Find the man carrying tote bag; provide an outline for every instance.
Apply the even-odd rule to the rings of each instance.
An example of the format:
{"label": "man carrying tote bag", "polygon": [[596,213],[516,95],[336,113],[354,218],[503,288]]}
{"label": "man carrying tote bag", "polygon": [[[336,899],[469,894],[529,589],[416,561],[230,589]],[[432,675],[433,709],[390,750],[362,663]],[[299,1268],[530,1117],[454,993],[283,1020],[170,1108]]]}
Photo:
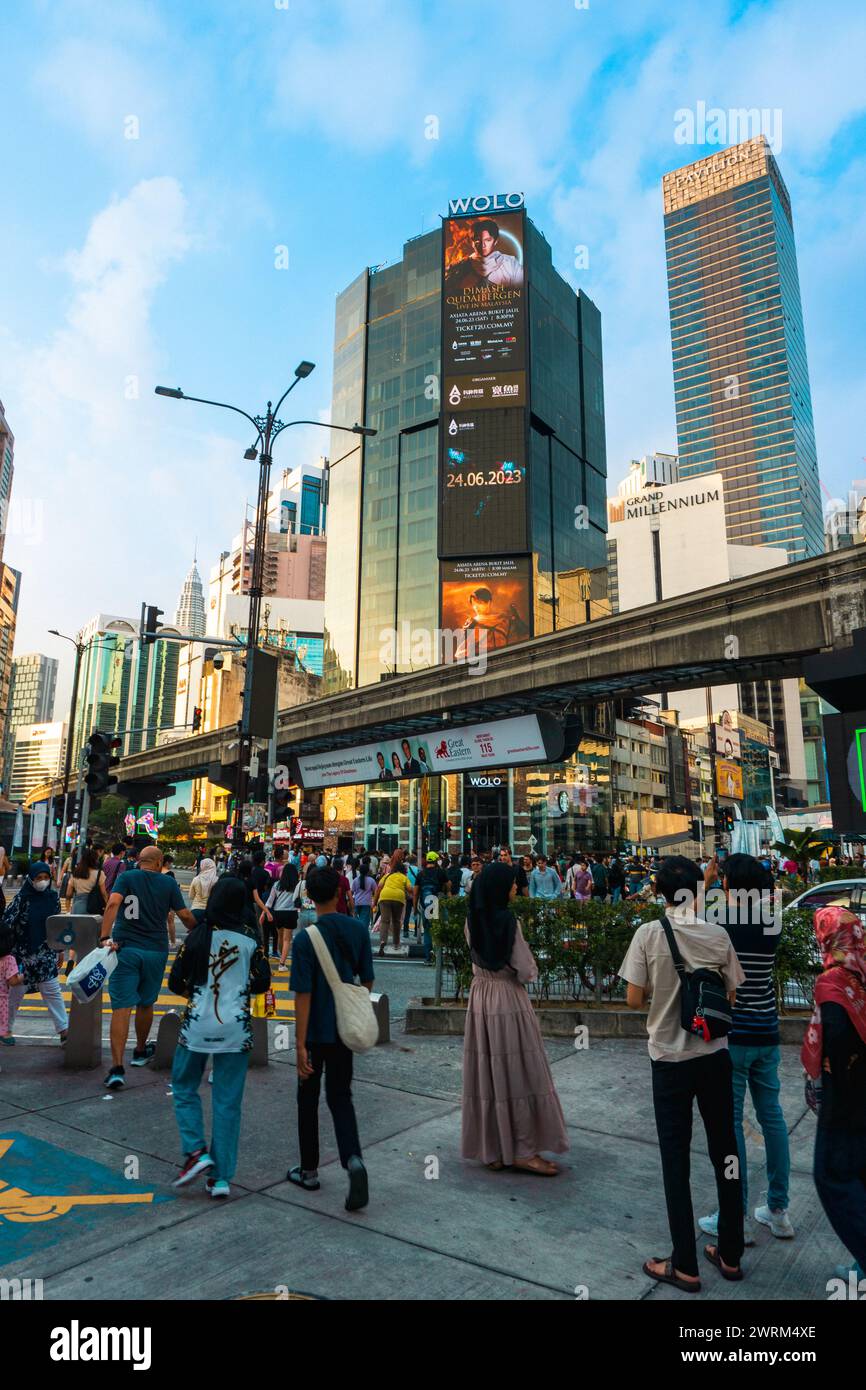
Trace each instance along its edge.
{"label": "man carrying tote bag", "polygon": [[[373,1009],[368,997],[374,980],[370,934],[359,920],[338,912],[339,876],[331,867],[312,868],[306,878],[306,891],[316,908],[316,925],[294,933],[290,986],[295,996],[298,1119],[300,1163],[287,1172],[287,1180],[311,1192],[320,1189],[318,1173],[319,1153],[318,1106],[323,1071],[326,1098],[333,1120],[341,1164],[349,1176],[349,1191],[345,1204],[347,1211],[359,1210],[368,1204],[368,1186],[351,1092],[354,1050],[364,1051],[375,1042]],[[353,982],[358,977],[368,994],[365,1002]]]}

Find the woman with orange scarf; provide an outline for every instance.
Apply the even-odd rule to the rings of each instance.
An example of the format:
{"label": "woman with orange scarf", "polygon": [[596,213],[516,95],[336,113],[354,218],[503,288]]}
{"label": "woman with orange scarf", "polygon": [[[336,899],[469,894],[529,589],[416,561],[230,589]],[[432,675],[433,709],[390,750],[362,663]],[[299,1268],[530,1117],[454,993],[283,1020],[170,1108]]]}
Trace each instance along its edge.
{"label": "woman with orange scarf", "polygon": [[825,967],[815,986],[815,1008],[800,1055],[808,1077],[821,1085],[813,1172],[817,1191],[833,1229],[853,1255],[861,1276],[866,1267],[866,930],[857,915],[841,907],[826,907],[815,912],[815,931]]}

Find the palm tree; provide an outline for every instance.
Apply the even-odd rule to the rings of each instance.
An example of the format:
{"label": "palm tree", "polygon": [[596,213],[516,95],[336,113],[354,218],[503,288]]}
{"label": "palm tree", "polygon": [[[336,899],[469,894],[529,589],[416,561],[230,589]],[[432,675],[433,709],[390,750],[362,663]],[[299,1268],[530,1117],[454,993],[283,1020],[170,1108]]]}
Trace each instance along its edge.
{"label": "palm tree", "polygon": [[828,844],[821,834],[811,827],[806,827],[802,831],[784,830],[784,839],[773,843],[772,847],[796,862],[801,876],[804,880],[808,878],[808,864],[811,857],[819,857],[828,850]]}

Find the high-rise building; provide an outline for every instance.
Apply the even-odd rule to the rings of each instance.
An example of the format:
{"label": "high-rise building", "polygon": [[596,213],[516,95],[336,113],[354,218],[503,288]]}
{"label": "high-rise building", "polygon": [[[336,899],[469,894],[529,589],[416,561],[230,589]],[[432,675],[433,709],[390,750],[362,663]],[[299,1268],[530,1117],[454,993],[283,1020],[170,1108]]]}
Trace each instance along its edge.
{"label": "high-rise building", "polygon": [[0,563],[3,558],[6,530],[8,526],[9,507],[14,469],[14,438],[6,418],[2,401],[0,401]]}
{"label": "high-rise building", "polygon": [[157,745],[161,731],[175,727],[179,643],[159,641],[143,646],[138,641],[139,624],[131,619],[100,613],[84,627],[79,637],[85,644],[81,665],[75,728],[73,732],[73,767],[77,768],[83,747],[93,730],[124,736],[120,752],[124,755]]}
{"label": "high-rise building", "polygon": [[18,725],[12,737],[12,749],[8,793],[9,801],[22,802],[37,788],[54,780],[61,772],[65,752],[66,724],[61,721]]}
{"label": "high-rise building", "polygon": [[765,137],[759,136],[663,176],[664,221],[672,340],[680,480],[688,481],[703,473],[720,472],[724,478],[728,540],[735,544],[785,546],[790,561],[822,553],[823,527],[806,350],[790,198]]}
{"label": "high-rise building", "polygon": [[[329,556],[325,597],[325,682],[327,691],[353,688],[446,659],[479,633],[494,648],[608,614],[606,560],[606,470],[600,314],[589,297],[573,289],[553,267],[550,246],[511,194],[505,212],[489,216],[453,210],[441,228],[407,241],[400,261],[362,273],[337,297],[332,420],[343,427],[360,420],[378,431],[374,439],[333,432],[328,477]],[[431,838],[456,850],[501,842],[588,845],[610,841],[610,736],[596,736],[596,710],[587,714],[587,735],[571,761],[539,768],[498,770],[489,777],[432,777],[425,816]],[[366,843],[392,844],[417,821],[418,787],[387,782],[358,789],[354,824],[341,829]],[[557,784],[566,812],[548,793]]]}
{"label": "high-rise building", "polygon": [[5,747],[13,667],[13,655],[21,581],[21,573],[0,561],[0,751]]}
{"label": "high-rise building", "polygon": [[10,761],[15,730],[22,725],[48,725],[53,719],[58,660],[39,653],[17,655],[13,660],[12,673],[10,684],[9,705],[3,753],[3,789],[8,790],[11,767]]}
{"label": "high-rise building", "polygon": [[[608,543],[611,595],[616,611],[625,611],[784,566],[788,560],[785,548],[726,543],[726,490],[721,472],[663,486],[651,485],[636,493],[620,486],[617,497],[608,501]],[[708,709],[738,711],[773,730],[780,774],[775,792],[779,805],[800,805],[805,789],[806,768],[796,680],[790,678],[716,686],[708,697],[704,690],[678,691],[669,698],[684,721],[692,722]]]}
{"label": "high-rise building", "polygon": [[206,630],[205,621],[205,601],[203,587],[194,558],[192,566],[184,581],[175,616],[175,625],[180,632],[197,636],[203,636]]}

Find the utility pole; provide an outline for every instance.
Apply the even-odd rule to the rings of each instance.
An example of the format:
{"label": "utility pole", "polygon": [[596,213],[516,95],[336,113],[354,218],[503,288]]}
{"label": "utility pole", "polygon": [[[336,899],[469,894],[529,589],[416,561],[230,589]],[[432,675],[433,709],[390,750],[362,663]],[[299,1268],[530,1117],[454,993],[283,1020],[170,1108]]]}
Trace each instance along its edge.
{"label": "utility pole", "polygon": [[239,846],[244,843],[243,813],[248,793],[250,777],[250,761],[253,756],[256,736],[271,738],[271,728],[253,733],[253,701],[263,581],[273,443],[285,429],[299,425],[305,425],[341,430],[367,437],[375,436],[377,431],[356,423],[352,427],[311,420],[280,421],[278,412],[289,393],[314,370],[314,363],[303,361],[295,368],[294,379],[274,407],[269,399],[264,415],[254,415],[228,403],[188,396],[179,388],[155,387],[155,393],[162,396],[191,401],[233,411],[247,419],[257,432],[254,444],[244,452],[244,458],[251,461],[259,457],[259,477],[253,558],[249,594],[250,601],[246,647],[246,665],[239,739],[237,785],[232,834],[232,845]]}

